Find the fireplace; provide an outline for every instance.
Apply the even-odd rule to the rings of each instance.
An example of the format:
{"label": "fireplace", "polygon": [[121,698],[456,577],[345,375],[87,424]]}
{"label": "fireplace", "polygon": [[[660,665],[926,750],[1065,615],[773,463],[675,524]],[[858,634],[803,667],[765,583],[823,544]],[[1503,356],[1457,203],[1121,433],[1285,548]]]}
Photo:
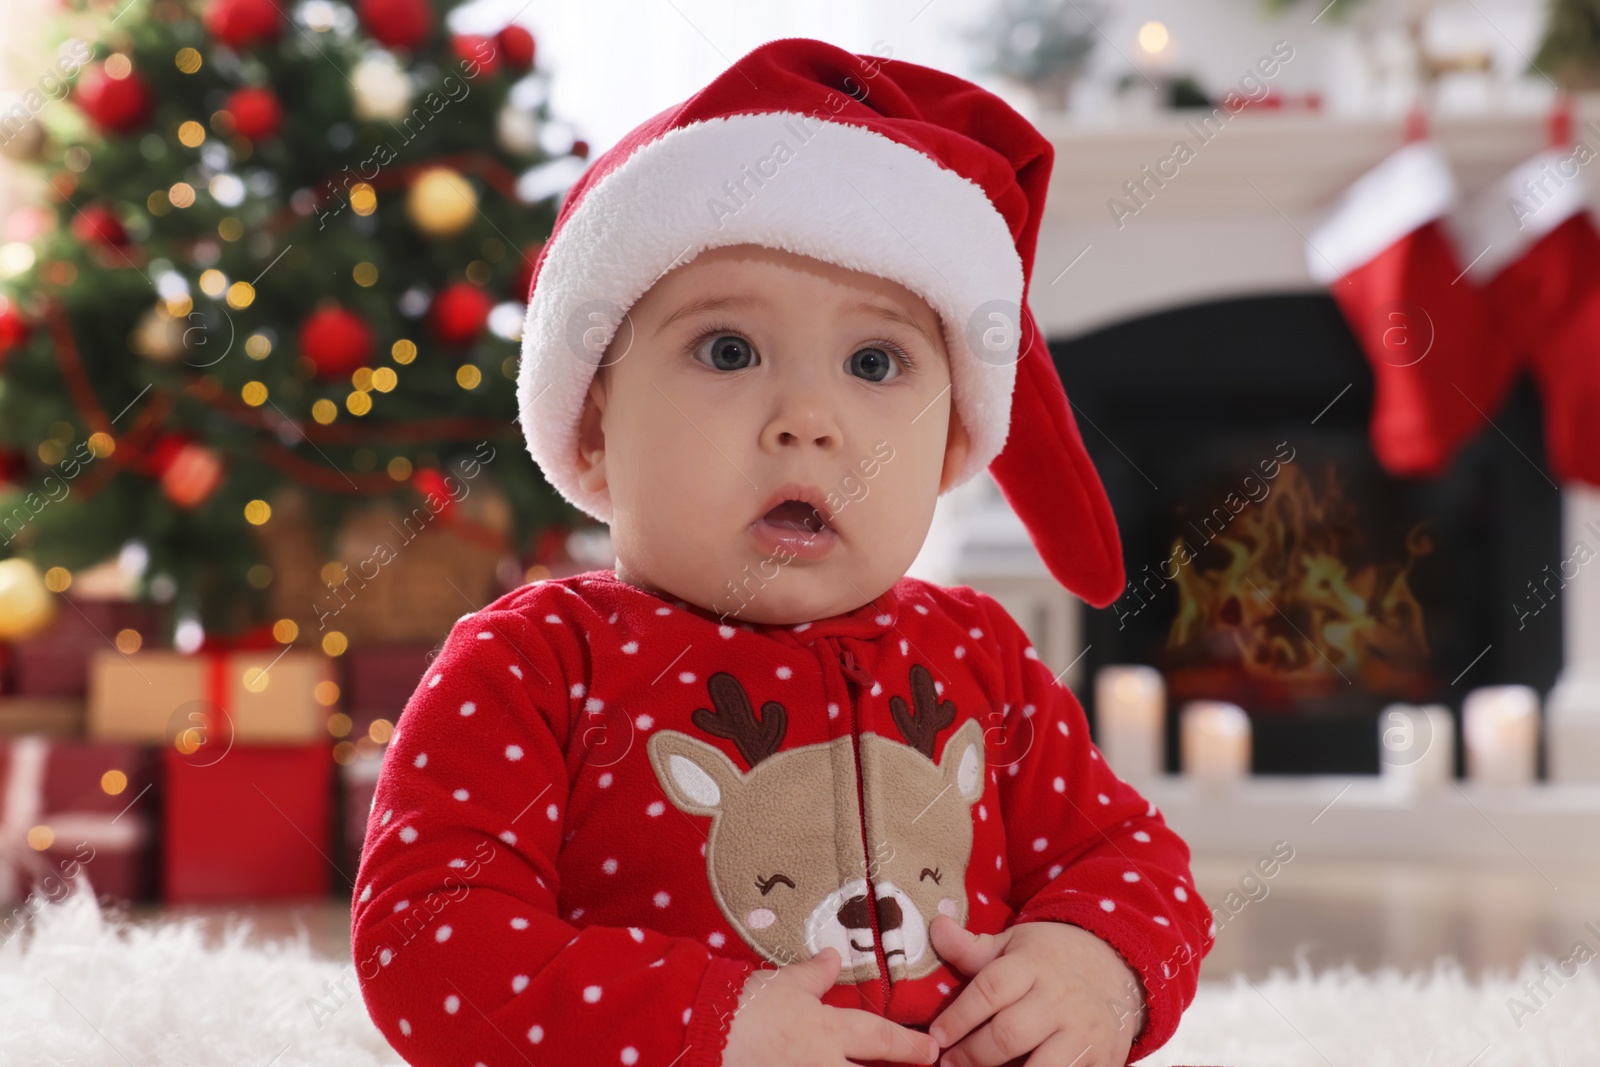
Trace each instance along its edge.
{"label": "fireplace", "polygon": [[[1146,663],[1160,668],[1168,689],[1167,771],[1177,772],[1178,709],[1186,699],[1224,699],[1246,708],[1253,727],[1252,772],[1259,774],[1376,774],[1379,769],[1378,715],[1388,703],[1444,704],[1458,717],[1465,692],[1482,685],[1520,683],[1548,692],[1562,667],[1561,493],[1544,472],[1538,401],[1526,378],[1445,473],[1434,479],[1394,479],[1378,466],[1367,439],[1373,378],[1332,299],[1318,292],[1255,296],[1164,308],[1050,346],[1119,522],[1130,585],[1111,607],[1084,612],[1082,681],[1106,663]],[[1076,686],[1093,721],[1093,686]]]}

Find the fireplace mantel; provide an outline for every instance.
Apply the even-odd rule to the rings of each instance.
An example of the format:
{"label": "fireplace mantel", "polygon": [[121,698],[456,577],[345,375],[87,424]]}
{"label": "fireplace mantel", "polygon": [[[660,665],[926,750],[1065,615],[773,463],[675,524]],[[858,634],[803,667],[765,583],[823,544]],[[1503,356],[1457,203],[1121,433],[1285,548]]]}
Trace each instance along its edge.
{"label": "fireplace mantel", "polygon": [[[1315,288],[1306,270],[1305,236],[1349,184],[1403,143],[1399,119],[1356,119],[1292,112],[1246,112],[1220,125],[1214,121],[1206,143],[1196,133],[1203,111],[1168,113],[1124,127],[1091,127],[1048,115],[1035,121],[1055,146],[1055,163],[1035,260],[1029,303],[1044,333],[1058,339],[1163,308],[1224,297]],[[1548,121],[1541,113],[1438,118],[1431,124],[1464,194],[1471,194],[1545,147]],[[1125,183],[1144,180],[1182,139],[1195,151],[1161,187],[1150,181],[1147,202],[1142,208],[1127,195]],[[1600,152],[1600,94],[1585,94],[1574,103],[1573,135]],[[1107,203],[1114,197],[1139,210],[1118,225]]]}

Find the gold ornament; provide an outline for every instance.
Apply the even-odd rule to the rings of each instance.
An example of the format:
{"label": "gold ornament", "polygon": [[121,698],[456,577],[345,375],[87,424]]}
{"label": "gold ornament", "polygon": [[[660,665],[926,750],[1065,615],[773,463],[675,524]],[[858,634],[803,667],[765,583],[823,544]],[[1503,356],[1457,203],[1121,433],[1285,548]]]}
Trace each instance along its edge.
{"label": "gold ornament", "polygon": [[38,571],[30,561],[18,557],[0,561],[0,640],[11,641],[22,640],[41,632],[55,616],[55,602]]}
{"label": "gold ornament", "polygon": [[477,195],[473,187],[459,172],[447,167],[435,167],[422,172],[409,190],[406,207],[408,216],[417,229],[430,237],[448,237],[459,233],[471,223],[477,212]]}
{"label": "gold ornament", "polygon": [[[38,122],[26,119],[20,126],[8,125],[6,131],[9,135],[14,128],[15,133],[0,143],[0,155],[19,163],[32,163],[39,160],[46,138],[42,125]],[[7,93],[0,96],[0,114],[5,114],[10,120],[18,110],[25,116],[30,113],[19,94]]]}
{"label": "gold ornament", "polygon": [[137,354],[157,362],[170,362],[184,349],[185,320],[172,316],[164,304],[157,304],[142,317],[129,337],[129,345]]}
{"label": "gold ornament", "polygon": [[372,56],[361,61],[354,70],[351,79],[354,86],[354,110],[359,119],[384,122],[397,122],[407,115],[410,105],[412,86],[410,79],[391,56]]}
{"label": "gold ornament", "polygon": [[539,118],[531,112],[516,108],[508,104],[502,108],[498,114],[496,123],[497,137],[502,147],[509,152],[520,155],[532,155],[538,150],[541,125]]}

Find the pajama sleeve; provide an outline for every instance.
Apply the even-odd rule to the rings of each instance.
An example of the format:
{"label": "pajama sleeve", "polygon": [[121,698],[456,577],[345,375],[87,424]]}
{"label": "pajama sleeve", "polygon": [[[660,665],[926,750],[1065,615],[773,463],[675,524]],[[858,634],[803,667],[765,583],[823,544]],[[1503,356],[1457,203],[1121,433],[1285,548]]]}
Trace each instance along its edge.
{"label": "pajama sleeve", "polygon": [[1200,961],[1214,942],[1214,920],[1191,881],[1189,845],[1165,823],[1155,806],[1114,773],[1091,740],[1085,714],[1076,697],[1039,658],[1025,632],[998,603],[985,596],[991,625],[1003,651],[1006,737],[996,768],[1012,878],[1010,904],[1016,911],[1014,922],[1059,921],[1082,927],[1111,945],[1140,977],[1147,1017],[1130,1050],[1128,1062],[1135,1062],[1162,1046],[1176,1030],[1179,1017],[1195,996]]}
{"label": "pajama sleeve", "polygon": [[[457,622],[402,713],[380,771],[355,888],[351,944],[363,999],[375,1024],[407,1062],[420,1067],[531,1062],[550,1067],[603,1063],[649,1067],[717,1067],[749,963],[715,956],[699,941],[638,927],[574,926],[558,917],[558,866],[568,794],[573,697],[581,695],[585,653],[579,626],[535,626],[528,617],[547,618],[535,596],[560,609],[560,597],[524,588]],[[521,611],[503,606],[521,595]]]}

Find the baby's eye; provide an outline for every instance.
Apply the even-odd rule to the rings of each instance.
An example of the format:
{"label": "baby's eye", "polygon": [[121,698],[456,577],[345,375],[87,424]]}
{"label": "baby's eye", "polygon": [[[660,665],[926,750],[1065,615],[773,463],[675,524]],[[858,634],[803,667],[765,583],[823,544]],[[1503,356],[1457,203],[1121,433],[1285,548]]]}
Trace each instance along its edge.
{"label": "baby's eye", "polygon": [[743,369],[754,364],[757,358],[749,343],[737,335],[722,333],[709,336],[694,347],[693,358],[716,369],[729,371]]}
{"label": "baby's eye", "polygon": [[857,350],[847,361],[847,372],[869,381],[878,382],[891,380],[900,373],[900,367],[895,354],[885,347],[871,346]]}

